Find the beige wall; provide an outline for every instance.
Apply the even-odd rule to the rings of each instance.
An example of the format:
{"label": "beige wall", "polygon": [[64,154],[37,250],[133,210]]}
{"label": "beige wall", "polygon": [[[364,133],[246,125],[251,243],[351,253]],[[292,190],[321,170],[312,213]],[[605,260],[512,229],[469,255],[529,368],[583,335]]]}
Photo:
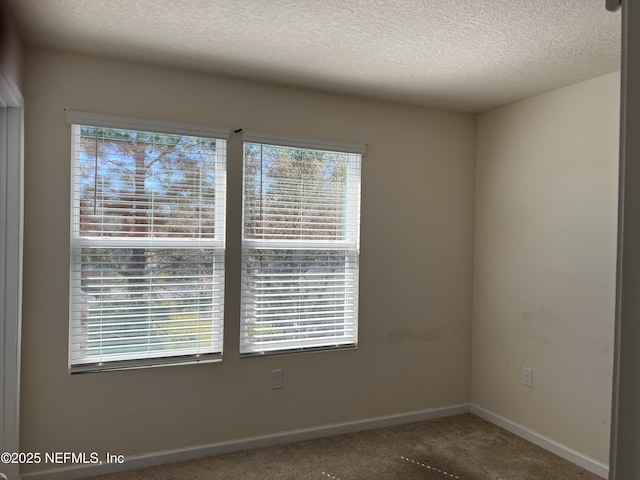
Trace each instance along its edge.
{"label": "beige wall", "polygon": [[[127,455],[197,445],[305,427],[468,402],[470,397],[470,342],[475,116],[375,102],[92,58],[27,49],[25,59],[26,135],[26,193],[21,451],[111,451]],[[239,246],[241,139],[233,137],[229,149],[229,211],[225,356],[223,363],[69,376],[67,370],[69,228],[70,129],[65,120],[65,109],[205,124],[369,144],[363,163],[360,319],[360,345],[358,350],[244,359],[238,359]],[[269,371],[276,367],[284,369],[284,390],[269,390]]]}
{"label": "beige wall", "polygon": [[[606,464],[608,460],[613,349],[615,284],[619,107],[619,73],[604,76],[479,115],[476,175],[472,379],[472,402]],[[521,370],[524,365],[534,370],[534,388],[521,385]]]}

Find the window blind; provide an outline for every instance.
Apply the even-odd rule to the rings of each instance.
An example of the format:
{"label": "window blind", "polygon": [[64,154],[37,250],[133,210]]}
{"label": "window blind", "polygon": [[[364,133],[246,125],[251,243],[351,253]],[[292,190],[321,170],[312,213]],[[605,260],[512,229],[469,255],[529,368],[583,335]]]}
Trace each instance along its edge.
{"label": "window blind", "polygon": [[[226,138],[187,135],[193,130],[187,126],[176,133],[155,121],[144,130],[144,122],[72,112],[69,117],[72,128],[72,195],[70,321],[70,371],[79,372],[220,359],[222,352],[223,318],[226,172]],[[113,128],[120,123],[139,130]]]}
{"label": "window blind", "polygon": [[334,150],[330,144],[316,142],[317,149],[310,140],[300,141],[301,146],[296,146],[296,139],[244,134],[244,161],[241,317],[241,355],[248,355],[355,346],[357,342],[361,154]]}

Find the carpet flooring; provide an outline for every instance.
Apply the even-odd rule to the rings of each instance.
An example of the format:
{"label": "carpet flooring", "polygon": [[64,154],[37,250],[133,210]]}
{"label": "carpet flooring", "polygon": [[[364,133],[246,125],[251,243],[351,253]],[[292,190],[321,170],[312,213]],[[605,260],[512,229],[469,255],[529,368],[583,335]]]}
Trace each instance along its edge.
{"label": "carpet flooring", "polygon": [[330,437],[164,465],[97,477],[92,480],[601,480],[597,476],[555,455],[471,414]]}

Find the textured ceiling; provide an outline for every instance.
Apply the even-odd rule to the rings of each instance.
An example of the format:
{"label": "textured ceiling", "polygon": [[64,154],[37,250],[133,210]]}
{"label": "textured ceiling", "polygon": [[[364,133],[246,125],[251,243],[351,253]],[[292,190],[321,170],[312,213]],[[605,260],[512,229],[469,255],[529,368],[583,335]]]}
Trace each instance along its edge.
{"label": "textured ceiling", "polygon": [[477,112],[620,69],[620,13],[607,12],[603,0],[227,0],[11,0],[25,44],[171,66],[243,78],[420,105]]}

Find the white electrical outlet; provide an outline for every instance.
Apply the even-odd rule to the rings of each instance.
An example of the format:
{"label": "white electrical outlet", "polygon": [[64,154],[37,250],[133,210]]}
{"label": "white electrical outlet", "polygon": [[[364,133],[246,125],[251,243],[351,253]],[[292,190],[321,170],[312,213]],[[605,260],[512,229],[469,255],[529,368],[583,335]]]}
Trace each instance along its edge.
{"label": "white electrical outlet", "polygon": [[283,388],[283,374],[282,369],[276,369],[271,371],[271,389],[279,389]]}
{"label": "white electrical outlet", "polygon": [[522,384],[529,387],[533,387],[533,372],[531,368],[523,367],[522,370]]}

